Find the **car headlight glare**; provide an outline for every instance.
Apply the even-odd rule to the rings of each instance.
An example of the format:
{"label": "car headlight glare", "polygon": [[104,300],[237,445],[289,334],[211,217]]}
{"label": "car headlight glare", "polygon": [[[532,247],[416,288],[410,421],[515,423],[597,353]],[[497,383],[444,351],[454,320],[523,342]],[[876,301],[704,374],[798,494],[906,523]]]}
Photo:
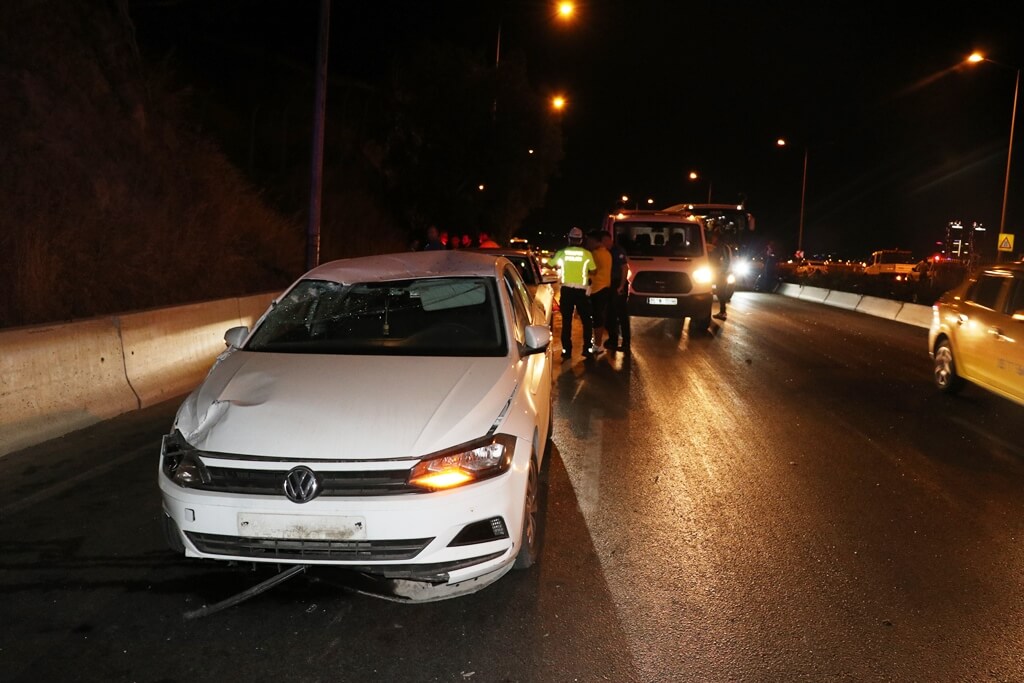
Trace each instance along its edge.
{"label": "car headlight glare", "polygon": [[198,456],[199,451],[190,445],[180,431],[176,430],[171,434],[163,437],[161,452],[161,468],[165,475],[174,483],[184,488],[196,487],[209,481],[209,474]]}
{"label": "car headlight glare", "polygon": [[735,284],[736,278],[734,274],[732,273],[728,273],[727,276],[727,284],[731,285]]}
{"label": "car headlight glare", "polygon": [[410,484],[431,490],[449,489],[496,476],[508,470],[514,449],[515,438],[509,435],[499,434],[481,440],[469,443],[452,450],[426,457],[416,464],[410,472],[408,480]]}
{"label": "car headlight glare", "polygon": [[712,273],[709,267],[704,266],[696,269],[693,274],[693,280],[699,284],[710,284],[712,281]]}
{"label": "car headlight glare", "polygon": [[735,274],[740,277],[744,277],[748,275],[750,271],[750,266],[749,262],[745,261],[738,261],[733,264],[732,269]]}

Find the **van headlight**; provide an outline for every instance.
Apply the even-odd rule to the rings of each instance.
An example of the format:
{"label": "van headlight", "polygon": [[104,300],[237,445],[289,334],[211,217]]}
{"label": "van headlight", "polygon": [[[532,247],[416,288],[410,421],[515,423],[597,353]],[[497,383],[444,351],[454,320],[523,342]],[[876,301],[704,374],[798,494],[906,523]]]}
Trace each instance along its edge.
{"label": "van headlight", "polygon": [[695,270],[693,274],[693,281],[699,284],[710,284],[712,281],[712,273],[710,267],[703,266]]}
{"label": "van headlight", "polygon": [[498,434],[457,447],[454,449],[424,457],[411,469],[408,479],[409,484],[430,490],[440,490],[453,488],[497,476],[507,471],[510,467],[516,439],[512,435]]}

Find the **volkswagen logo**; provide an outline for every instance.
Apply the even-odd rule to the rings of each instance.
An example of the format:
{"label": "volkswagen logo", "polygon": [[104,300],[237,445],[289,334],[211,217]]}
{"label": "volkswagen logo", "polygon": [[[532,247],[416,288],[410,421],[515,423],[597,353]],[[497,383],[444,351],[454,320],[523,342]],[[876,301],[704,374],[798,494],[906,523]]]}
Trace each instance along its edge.
{"label": "volkswagen logo", "polygon": [[289,499],[296,503],[306,503],[313,499],[320,493],[321,485],[319,478],[310,468],[303,466],[298,466],[289,471],[284,480],[284,492]]}

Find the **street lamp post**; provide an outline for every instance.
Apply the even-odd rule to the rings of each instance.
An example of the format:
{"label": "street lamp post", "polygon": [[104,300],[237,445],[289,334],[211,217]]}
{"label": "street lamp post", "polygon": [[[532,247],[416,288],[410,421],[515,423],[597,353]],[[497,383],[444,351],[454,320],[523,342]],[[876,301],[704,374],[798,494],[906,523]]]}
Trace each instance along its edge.
{"label": "street lamp post", "polygon": [[[802,251],[802,240],[804,224],[806,190],[809,150],[807,146],[804,146],[803,166],[799,218],[797,252]],[[787,141],[782,138],[778,138],[777,143],[778,147],[783,147],[787,145]]]}
{"label": "street lamp post", "polygon": [[[1004,182],[1004,189],[1001,208],[1000,233],[1005,233],[1005,228],[1007,205],[1014,138],[1016,117],[1021,73],[1021,68],[1015,68],[990,59],[975,51],[966,59],[970,63],[986,62],[1015,71],[1016,75],[1010,125],[1008,148]],[[1001,253],[997,252],[997,259]]]}
{"label": "street lamp post", "polygon": [[[708,184],[707,203],[710,204],[712,203],[712,198],[713,180],[708,177]],[[691,181],[697,181],[701,178],[697,171],[691,171],[688,176]]]}

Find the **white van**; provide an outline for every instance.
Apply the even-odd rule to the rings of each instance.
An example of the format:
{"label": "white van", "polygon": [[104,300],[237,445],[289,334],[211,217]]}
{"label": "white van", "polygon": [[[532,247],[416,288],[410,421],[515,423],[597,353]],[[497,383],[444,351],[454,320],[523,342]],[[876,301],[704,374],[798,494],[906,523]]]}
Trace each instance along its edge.
{"label": "white van", "polygon": [[623,211],[607,217],[605,227],[629,257],[628,309],[631,316],[690,319],[690,332],[706,331],[710,324],[712,312],[712,273],[708,259],[703,224],[700,218],[678,211]]}

